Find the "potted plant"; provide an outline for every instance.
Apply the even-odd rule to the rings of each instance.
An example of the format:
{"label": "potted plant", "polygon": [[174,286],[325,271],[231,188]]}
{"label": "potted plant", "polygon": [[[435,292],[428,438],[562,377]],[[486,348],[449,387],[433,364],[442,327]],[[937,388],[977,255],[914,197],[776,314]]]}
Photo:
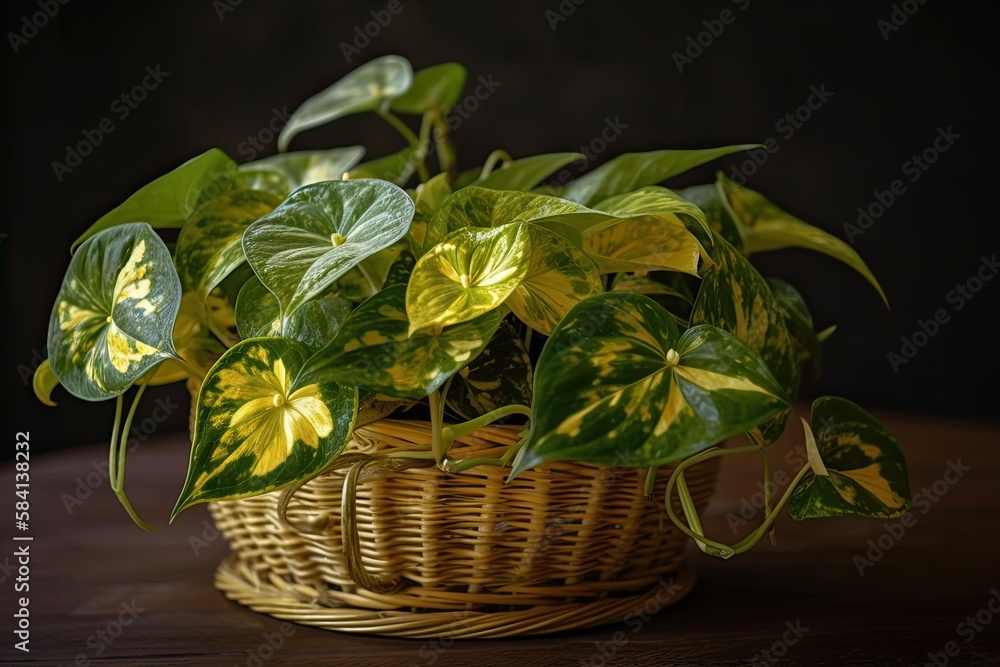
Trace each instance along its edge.
{"label": "potted plant", "polygon": [[[829,329],[817,333],[803,298],[789,283],[762,277],[747,258],[755,253],[793,246],[820,251],[855,268],[882,294],[878,283],[851,246],[779,209],[761,194],[726,180],[676,191],[658,184],[689,169],[753,146],[624,154],[574,180],[564,168],[584,157],[570,152],[515,159],[498,150],[480,168],[458,171],[447,115],[462,93],[466,72],[453,62],[413,72],[406,59],[392,56],[370,61],[303,104],[289,119],[278,140],[280,154],[238,166],[220,150],[210,150],[150,183],[92,225],[79,239],[51,314],[47,360],[36,372],[34,390],[46,403],[58,384],[82,400],[118,402],[111,440],[110,484],[135,522],[148,529],[125,496],[125,438],[146,386],[186,380],[192,392],[192,448],[187,479],[171,516],[206,501],[236,553],[218,569],[217,585],[230,596],[261,611],[330,628],[391,634],[492,636],[543,632],[607,622],[643,599],[668,604],[691,586],[680,562],[685,534],[707,553],[728,558],[759,542],[785,504],[795,519],[840,515],[899,517],[910,505],[905,463],[897,442],[874,417],[842,398],[820,397],[801,426],[809,459],[757,529],[733,546],[706,537],[697,516],[711,492],[719,457],[763,452],[783,432],[806,362],[816,367]],[[285,153],[297,133],[363,111],[383,117],[407,142],[401,152],[361,164],[361,147]],[[180,229],[172,246],[159,237],[161,229]],[[724,447],[719,444],[742,433],[748,444]],[[416,132],[396,114],[420,118]]]}

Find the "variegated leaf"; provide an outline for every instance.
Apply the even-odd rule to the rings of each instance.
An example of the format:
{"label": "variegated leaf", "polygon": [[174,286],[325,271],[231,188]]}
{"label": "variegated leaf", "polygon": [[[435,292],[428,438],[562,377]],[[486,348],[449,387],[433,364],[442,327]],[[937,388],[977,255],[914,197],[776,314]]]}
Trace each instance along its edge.
{"label": "variegated leaf", "polygon": [[527,225],[530,249],[529,265],[523,279],[506,301],[513,313],[524,323],[547,336],[573,306],[590,296],[601,293],[603,286],[597,267],[587,255],[571,243],[553,232],[537,226]]}
{"label": "variegated leaf", "polygon": [[736,145],[717,148],[697,150],[664,150],[639,153],[627,153],[617,157],[570,183],[563,190],[561,196],[566,199],[588,205],[618,194],[635,190],[648,185],[654,185],[700,165],[732,153],[752,149],[757,145]]}
{"label": "variegated leaf", "polygon": [[292,138],[301,132],[351,114],[376,110],[406,92],[413,84],[413,73],[411,65],[405,58],[391,55],[375,59],[357,68],[321,92],[305,101],[289,118],[279,135],[277,144],[279,152],[285,152]]}
{"label": "variegated leaf", "polygon": [[227,276],[246,261],[242,246],[242,235],[250,224],[274,210],[282,202],[282,197],[268,192],[253,190],[230,190],[210,200],[197,209],[179,234],[175,254],[178,274],[184,291],[196,291],[206,297]]}
{"label": "variegated leaf", "polygon": [[250,278],[241,289],[236,306],[236,320],[240,336],[244,339],[279,335],[302,343],[312,350],[317,350],[333,339],[342,323],[351,313],[352,305],[349,301],[333,294],[326,294],[306,304],[285,321],[283,330],[278,301],[257,278]]}
{"label": "variegated leaf", "polygon": [[505,167],[495,170],[484,178],[480,178],[473,183],[474,186],[498,190],[529,191],[552,174],[572,163],[587,159],[585,155],[578,153],[554,153],[552,154],[536,155],[515,160]]}
{"label": "variegated leaf", "polygon": [[249,339],[228,350],[206,377],[198,395],[191,457],[186,481],[171,518],[196,503],[255,496],[278,489],[308,477],[323,468],[340,453],[351,433],[358,405],[357,390],[332,383],[296,383],[294,379],[309,356],[308,348],[295,341],[274,337]]}
{"label": "variegated leaf", "polygon": [[532,365],[523,342],[509,323],[503,322],[487,346],[471,363],[456,374],[449,388],[446,400],[448,406],[465,419],[472,419],[507,405],[531,405]]}
{"label": "variegated leaf", "polygon": [[128,223],[105,229],[83,243],[70,263],[51,314],[47,343],[52,368],[60,383],[72,394],[85,400],[100,401],[121,394],[151,368],[163,360],[176,357],[172,340],[172,333],[181,298],[180,283],[166,246],[147,223]]}
{"label": "variegated leaf", "polygon": [[782,309],[786,326],[793,341],[796,357],[800,364],[810,360],[818,375],[821,365],[821,344],[814,327],[813,319],[806,303],[801,294],[791,284],[776,278],[766,278],[767,283]]}
{"label": "variegated leaf", "polygon": [[325,150],[282,153],[242,164],[239,168],[243,175],[261,173],[272,174],[278,176],[282,185],[282,199],[294,190],[305,185],[332,180],[341,180],[348,171],[360,162],[366,150],[360,146],[352,146]]}
{"label": "variegated leaf", "polygon": [[243,249],[253,270],[281,304],[282,318],[287,319],[302,305],[326,291],[333,283],[368,257],[392,245],[406,234],[413,212],[413,203],[403,190],[386,182],[377,180],[331,181],[305,186],[295,191],[273,212],[252,224],[244,234]]}
{"label": "variegated leaf", "polygon": [[201,203],[219,194],[230,185],[237,168],[235,163],[220,149],[212,149],[183,164],[139,189],[119,206],[103,216],[73,243],[73,248],[102,230],[126,223],[145,222],[156,228],[179,228]]}
{"label": "variegated leaf", "polygon": [[[470,186],[456,191],[444,201],[427,225],[423,248],[425,252],[435,246],[449,234],[466,227],[492,228],[516,222],[525,222],[570,213],[592,213],[587,209],[577,204],[553,197],[523,192],[496,190],[474,186]],[[605,220],[607,216],[593,214],[598,220]]]}
{"label": "variegated leaf", "polygon": [[789,408],[789,400],[758,354],[733,336],[713,326],[696,326],[681,335],[669,314],[647,296],[612,292],[593,297],[576,306],[555,330],[543,349],[536,368],[530,436],[514,465],[514,474],[548,461],[569,460],[632,467],[649,467],[680,460],[753,426]]}
{"label": "variegated leaf", "polygon": [[441,386],[445,381],[479,354],[490,340],[506,313],[506,309],[496,308],[471,320],[457,324],[421,330],[411,334],[412,327],[406,312],[406,288],[400,284],[385,289],[359,306],[343,324],[333,340],[309,360],[302,372],[302,380],[313,382],[337,382],[357,386],[366,390],[404,398],[423,398]]}
{"label": "variegated leaf", "polygon": [[387,287],[395,285],[406,285],[409,281],[411,275],[416,263],[416,259],[409,250],[404,249],[399,254],[395,260],[390,266],[382,286]]}
{"label": "variegated leaf", "polygon": [[35,370],[33,377],[33,389],[37,398],[44,404],[53,407],[57,405],[51,398],[51,394],[59,384],[58,379],[52,369],[51,364],[49,359],[45,359]]}
{"label": "variegated leaf", "polygon": [[856,516],[885,519],[899,517],[912,507],[905,459],[899,444],[884,425],[854,403],[838,397],[823,397],[813,402],[811,418],[812,427],[804,423],[808,435],[812,430],[826,476],[810,469],[792,492],[788,504],[789,513],[796,519],[836,516]]}
{"label": "variegated leaf", "polygon": [[666,221],[683,224],[682,219],[687,217],[703,229],[707,236],[711,231],[705,213],[696,205],[690,202],[671,190],[658,186],[647,186],[639,189],[610,197],[594,205],[595,209],[618,216],[655,216]]}
{"label": "variegated leaf", "polygon": [[442,327],[471,320],[500,306],[524,280],[531,262],[530,232],[527,225],[515,223],[492,229],[462,228],[451,234],[420,258],[413,269],[406,293],[406,311],[409,317],[411,333],[433,326]]}
{"label": "variegated leaf", "polygon": [[[797,395],[801,378],[801,368],[795,356],[794,343],[785,323],[782,308],[764,279],[745,257],[718,235],[712,253],[713,266],[706,271],[691,316],[691,325],[710,324],[728,331],[759,353],[787,394],[793,398]],[[787,416],[785,412],[769,422],[753,429],[752,437],[767,444],[774,441],[782,433]]]}
{"label": "variegated leaf", "polygon": [[850,245],[826,232],[811,225],[785,212],[756,191],[737,185],[720,174],[719,179],[730,213],[742,227],[746,241],[744,250],[748,254],[789,247],[800,247],[823,253],[848,265],[862,275],[877,291],[887,305],[887,297],[866,263]]}
{"label": "variegated leaf", "polygon": [[399,151],[358,165],[344,175],[344,180],[377,179],[387,181],[398,186],[403,186],[408,182],[415,171],[417,166],[425,157],[419,149],[411,146],[407,146]]}
{"label": "variegated leaf", "polygon": [[[693,186],[677,191],[679,195],[702,210],[712,232],[718,234],[736,248],[742,252],[744,245],[741,226],[734,220],[724,196],[721,182],[710,184]],[[705,242],[711,240],[706,237]]]}

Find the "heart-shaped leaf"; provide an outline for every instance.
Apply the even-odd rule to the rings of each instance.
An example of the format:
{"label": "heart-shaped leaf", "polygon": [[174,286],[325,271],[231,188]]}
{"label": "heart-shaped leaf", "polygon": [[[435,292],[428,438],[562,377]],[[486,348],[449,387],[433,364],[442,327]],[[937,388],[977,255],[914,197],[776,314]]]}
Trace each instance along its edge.
{"label": "heart-shaped leaf", "polygon": [[[784,311],[764,279],[744,256],[717,235],[712,253],[713,266],[705,272],[690,320],[692,325],[710,324],[728,331],[759,353],[788,396],[793,398],[797,395],[801,378],[801,368],[795,356],[794,343],[785,323]],[[787,413],[776,416],[771,422],[751,430],[752,437],[767,444],[774,441],[782,433],[787,417]]]}
{"label": "heart-shaped leaf", "polygon": [[410,63],[402,57],[390,55],[375,59],[359,67],[320,93],[306,100],[290,117],[278,137],[278,150],[285,153],[292,138],[301,132],[351,114],[380,109],[382,105],[406,92],[413,83],[413,72]]}
{"label": "heart-shaped leaf", "polygon": [[242,236],[249,225],[274,210],[282,202],[282,197],[268,192],[253,190],[230,190],[206,202],[195,212],[179,234],[175,253],[178,274],[184,291],[198,291],[204,298],[233,271],[246,261],[242,246]]}
{"label": "heart-shaped leaf", "polygon": [[227,351],[206,377],[198,395],[191,457],[186,481],[170,520],[184,509],[200,502],[249,497],[275,490],[306,478],[323,468],[340,453],[351,433],[358,406],[357,390],[332,383],[297,383],[293,381],[310,354],[304,345],[288,339],[271,337],[245,340]]}
{"label": "heart-shaped leaf", "polygon": [[796,519],[836,516],[856,516],[885,519],[899,517],[912,507],[905,459],[899,444],[884,425],[854,403],[838,397],[821,397],[812,404],[811,426],[803,421],[808,437],[813,434],[825,475],[817,473],[814,466],[791,493],[788,504],[789,513]]}
{"label": "heart-shaped leaf", "polygon": [[326,150],[283,153],[242,164],[239,168],[245,175],[257,172],[265,172],[278,175],[283,179],[284,187],[283,198],[299,187],[319,182],[333,180],[341,180],[348,171],[360,162],[366,150],[360,145]]}
{"label": "heart-shaped leaf", "polygon": [[176,356],[172,340],[172,333],[181,298],[181,287],[167,247],[147,223],[126,223],[100,232],[83,243],[70,263],[51,314],[47,343],[52,368],[59,381],[70,393],[85,400],[98,401],[119,395],[157,363]]}
{"label": "heart-shaped leaf", "polygon": [[285,320],[305,303],[318,296],[364,259],[393,244],[406,234],[414,210],[412,202],[404,190],[378,179],[352,181],[332,181],[307,185],[295,191],[272,213],[252,224],[243,236],[244,252],[254,271],[267,288],[278,298]]}
{"label": "heart-shaped leaf", "polygon": [[501,305],[521,283],[527,274],[531,259],[530,232],[527,225],[515,223],[491,229],[468,227],[452,233],[420,258],[413,269],[406,293],[406,308],[412,332],[434,326],[442,327],[471,320]]}
{"label": "heart-shaped leaf", "polygon": [[72,244],[74,249],[84,241],[102,230],[126,223],[145,222],[155,228],[177,228],[182,226],[186,220],[202,202],[219,194],[228,186],[237,169],[236,164],[220,149],[212,149],[184,163],[141,188],[120,205],[103,216]]}
{"label": "heart-shaped leaf", "polygon": [[512,475],[548,461],[568,460],[633,467],[648,467],[678,461],[790,408],[788,399],[758,354],[731,335],[713,326],[697,326],[680,335],[671,315],[646,296],[612,291],[586,300],[572,310],[548,339],[536,367],[530,436],[516,461]]}
{"label": "heart-shaped leaf", "polygon": [[497,169],[484,178],[480,178],[473,183],[473,186],[499,190],[528,191],[535,187],[549,176],[571,163],[586,159],[585,155],[578,153],[553,153],[522,158],[514,161],[504,168]]}
{"label": "heart-shaped leaf", "polygon": [[759,193],[735,184],[719,173],[719,180],[731,214],[741,226],[746,240],[744,250],[748,254],[789,247],[805,248],[825,254],[846,264],[862,275],[877,291],[884,302],[888,305],[887,297],[871,271],[855,250],[845,242],[785,212]]}
{"label": "heart-shaped leaf", "polygon": [[312,350],[318,350],[334,338],[340,326],[351,313],[352,304],[347,300],[332,294],[324,295],[306,304],[292,315],[285,323],[284,332],[281,325],[280,308],[277,300],[257,278],[250,278],[241,289],[236,306],[236,320],[240,335],[243,339],[280,335],[302,343]]}
{"label": "heart-shaped leaf", "polygon": [[507,298],[506,303],[520,320],[532,328],[546,335],[550,334],[552,330],[575,305],[588,297],[603,292],[603,286],[597,266],[587,255],[571,243],[553,232],[533,225],[527,225],[530,249],[530,255],[528,267],[521,282]]}
{"label": "heart-shaped leaf", "polygon": [[743,232],[741,227],[734,219],[730,212],[729,206],[722,191],[721,181],[714,184],[696,185],[677,191],[677,194],[700,208],[704,214],[712,232],[718,234],[741,252],[744,246]]}
{"label": "heart-shaped leaf", "polygon": [[430,111],[437,111],[443,114],[453,107],[460,96],[465,84],[467,75],[465,67],[457,63],[448,62],[418,70],[413,76],[412,84],[406,92],[392,100],[390,108],[397,112],[420,115]]}
{"label": "heart-shaped leaf", "polygon": [[729,154],[758,147],[750,144],[698,150],[665,150],[637,153],[629,153],[621,155],[570,183],[563,190],[561,196],[566,199],[588,205],[618,194],[631,191],[649,185],[654,185],[703,164]]}
{"label": "heart-shaped leaf", "polygon": [[532,370],[531,361],[523,342],[509,323],[504,321],[484,350],[464,368],[454,376],[446,397],[447,405],[465,419],[470,420],[507,405],[531,405]]}
{"label": "heart-shaped leaf", "polygon": [[302,372],[303,382],[338,382],[397,397],[408,398],[423,398],[441,386],[446,380],[476,357],[487,345],[506,313],[506,309],[496,308],[469,321],[410,334],[411,326],[406,314],[406,288],[400,284],[385,289],[359,306],[343,324],[335,338],[308,362]]}

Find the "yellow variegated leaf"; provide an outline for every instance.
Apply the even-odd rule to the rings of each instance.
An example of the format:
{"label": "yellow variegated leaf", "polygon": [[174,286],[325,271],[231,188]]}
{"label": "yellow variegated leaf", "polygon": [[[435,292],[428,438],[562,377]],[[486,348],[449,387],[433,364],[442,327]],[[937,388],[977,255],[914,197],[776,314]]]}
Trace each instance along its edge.
{"label": "yellow variegated leaf", "polygon": [[249,497],[275,490],[308,477],[329,464],[342,450],[352,430],[358,403],[357,390],[332,383],[315,382],[298,383],[295,379],[310,354],[308,349],[298,342],[281,338],[255,338],[241,342],[226,352],[205,378],[197,400],[191,458],[186,481],[172,516],[192,505],[205,501]]}
{"label": "yellow variegated leaf", "polygon": [[180,285],[168,249],[147,223],[128,223],[109,228],[87,239],[80,247],[70,263],[50,318],[48,345],[52,369],[61,384],[75,396],[92,402],[118,396],[154,366],[164,360],[176,357],[172,340],[172,332],[181,297]]}
{"label": "yellow variegated leaf", "polygon": [[471,320],[500,306],[525,279],[531,260],[530,231],[525,224],[516,223],[492,229],[464,228],[452,233],[420,258],[413,269],[406,293],[406,311],[410,321],[410,333],[433,326],[442,327]]}

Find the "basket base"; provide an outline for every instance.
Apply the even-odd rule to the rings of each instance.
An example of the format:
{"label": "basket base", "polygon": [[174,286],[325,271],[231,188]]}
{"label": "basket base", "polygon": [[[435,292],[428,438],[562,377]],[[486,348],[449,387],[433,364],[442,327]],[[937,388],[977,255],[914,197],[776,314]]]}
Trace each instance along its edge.
{"label": "basket base", "polygon": [[686,564],[675,574],[665,576],[652,588],[643,594],[508,611],[442,611],[430,612],[373,610],[344,606],[330,607],[317,602],[318,595],[315,590],[262,580],[233,555],[229,555],[217,568],[214,580],[215,587],[229,599],[253,610],[277,618],[324,629],[354,633],[415,638],[491,638],[538,635],[622,622],[630,617],[646,618],[684,598],[693,588],[697,577],[693,567]]}

